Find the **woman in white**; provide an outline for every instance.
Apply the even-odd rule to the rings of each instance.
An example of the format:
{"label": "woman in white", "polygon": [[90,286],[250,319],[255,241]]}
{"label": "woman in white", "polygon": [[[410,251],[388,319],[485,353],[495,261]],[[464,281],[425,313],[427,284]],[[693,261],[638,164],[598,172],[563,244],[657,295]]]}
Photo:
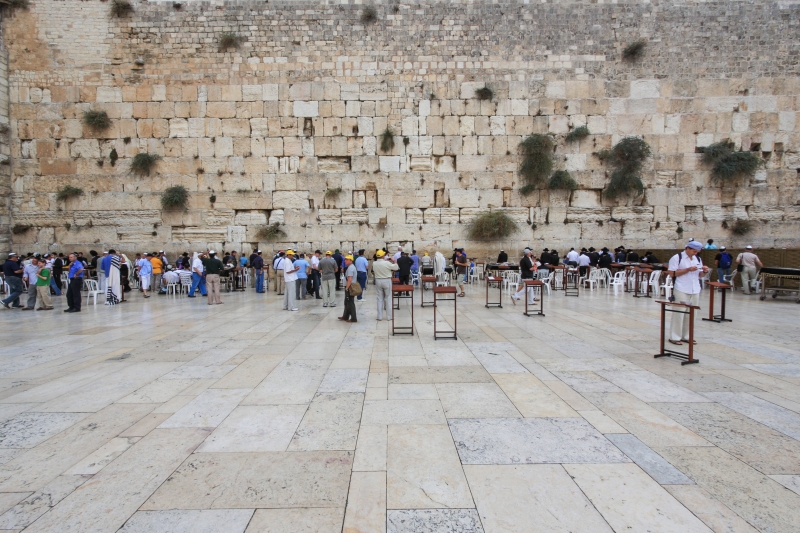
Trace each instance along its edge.
{"label": "woman in white", "polygon": [[[700,278],[708,272],[708,267],[703,265],[698,255],[703,245],[697,241],[690,241],[686,246],[684,251],[672,257],[669,262],[669,271],[675,274],[673,294],[676,302],[695,306],[699,305],[699,300],[701,289]],[[690,325],[688,313],[682,314],[676,312],[672,314],[669,342],[680,346],[683,342],[688,342]]]}

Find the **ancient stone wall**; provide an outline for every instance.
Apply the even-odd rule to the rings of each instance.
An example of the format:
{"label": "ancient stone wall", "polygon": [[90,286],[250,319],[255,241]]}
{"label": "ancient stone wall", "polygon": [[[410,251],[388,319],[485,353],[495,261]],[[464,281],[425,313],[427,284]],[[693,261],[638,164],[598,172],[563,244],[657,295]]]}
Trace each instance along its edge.
{"label": "ancient stone wall", "polygon": [[[688,237],[713,238],[732,245],[795,246],[800,244],[799,126],[800,78],[798,71],[800,8],[797,2],[772,0],[584,2],[471,1],[375,3],[375,23],[361,21],[366,6],[329,1],[133,2],[135,13],[121,19],[109,15],[109,4],[95,0],[33,1],[29,10],[19,10],[2,23],[9,54],[11,148],[13,176],[11,223],[31,229],[13,235],[14,247],[24,251],[58,243],[57,249],[116,247],[124,249],[273,248],[373,248],[402,242],[423,251],[464,246],[475,255],[530,246],[623,245],[669,249]],[[554,135],[556,168],[568,170],[579,185],[578,191],[540,190],[520,195],[517,146],[531,132]],[[643,171],[644,195],[613,200],[604,194],[610,169],[594,154],[629,135],[642,136],[655,152]],[[722,188],[710,181],[709,167],[701,162],[701,147],[726,139],[764,159],[764,167],[737,186]],[[503,209],[519,223],[519,231],[501,243],[468,241],[467,223],[485,209]],[[161,210],[162,191],[181,184],[191,192],[187,210]],[[130,158],[145,151],[161,158],[149,177],[129,173]],[[85,110],[106,110],[112,125],[99,133],[81,122]],[[622,61],[622,48],[640,38],[648,42],[641,60]],[[259,229],[277,221],[287,236],[275,242],[259,241]],[[723,223],[749,219],[752,229],[744,238],[731,234]],[[56,193],[68,184],[84,189],[84,195],[58,202]],[[582,124],[588,126],[591,136],[568,144],[563,136]],[[380,134],[390,127],[395,145],[387,154],[380,150]],[[220,50],[222,33],[233,32],[241,44]],[[487,85],[494,92],[491,100],[478,100],[474,91]],[[112,166],[112,148],[120,157]]]}
{"label": "ancient stone wall", "polygon": [[[8,80],[8,52],[2,35],[0,35],[0,252],[10,252],[11,242],[11,171],[10,146],[9,103]],[[0,11],[0,21],[6,15]]]}

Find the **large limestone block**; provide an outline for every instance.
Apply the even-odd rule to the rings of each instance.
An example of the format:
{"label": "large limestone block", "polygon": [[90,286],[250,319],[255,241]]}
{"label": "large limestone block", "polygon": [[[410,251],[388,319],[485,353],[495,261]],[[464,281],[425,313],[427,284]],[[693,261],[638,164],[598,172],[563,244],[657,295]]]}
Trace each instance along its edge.
{"label": "large limestone block", "polygon": [[653,207],[647,206],[636,206],[632,207],[613,207],[611,215],[615,220],[634,221],[642,221],[649,222],[653,220]]}
{"label": "large limestone block", "polygon": [[222,122],[222,134],[227,137],[248,137],[251,135],[250,122],[248,119],[224,119]]}
{"label": "large limestone block", "polygon": [[776,222],[784,220],[785,209],[783,207],[773,206],[751,206],[746,210],[751,219],[759,220],[765,222]]}
{"label": "large limestone block", "polygon": [[296,117],[319,117],[319,101],[295,101],[293,104],[293,115]]}
{"label": "large limestone block", "polygon": [[122,93],[122,88],[118,87],[97,87],[96,92],[96,102],[123,102]]}
{"label": "large limestone block", "polygon": [[461,172],[480,172],[488,170],[488,156],[468,155],[460,155],[455,158],[456,166],[456,171]]}
{"label": "large limestone block", "polygon": [[273,191],[273,207],[281,209],[299,209],[308,208],[308,191]]}
{"label": "large limestone block", "polygon": [[98,141],[95,139],[79,139],[70,144],[70,156],[76,158],[100,158],[100,149]]}
{"label": "large limestone block", "polygon": [[236,115],[236,106],[235,102],[208,102],[206,105],[206,116],[212,118],[234,118]]}
{"label": "large limestone block", "polygon": [[406,224],[423,224],[423,210],[415,208],[411,208],[406,210]]}
{"label": "large limestone block", "polygon": [[599,190],[574,190],[569,204],[573,207],[601,207],[601,194]]}
{"label": "large limestone block", "polygon": [[401,163],[403,158],[399,156],[379,156],[379,167],[381,172],[399,172],[401,169]]}
{"label": "large limestone block", "polygon": [[341,209],[341,224],[357,224],[361,223],[364,224],[368,223],[369,219],[369,214],[367,209]]}
{"label": "large limestone block", "polygon": [[466,208],[475,208],[480,206],[479,191],[475,189],[451,189],[448,191],[449,195],[449,203],[451,207]]}
{"label": "large limestone block", "polygon": [[566,220],[571,223],[607,222],[611,217],[611,208],[597,207],[568,207],[566,211]]}
{"label": "large limestone block", "polygon": [[635,80],[630,82],[630,99],[657,98],[660,96],[660,80]]}
{"label": "large limestone block", "polygon": [[188,137],[190,136],[190,132],[188,120],[183,118],[174,118],[169,120],[169,135],[171,138]]}
{"label": "large limestone block", "polygon": [[361,83],[359,90],[359,99],[363,101],[382,101],[387,99],[387,94],[386,85],[377,83],[372,84],[368,83]]}
{"label": "large limestone block", "polygon": [[247,210],[243,211],[236,211],[236,213],[234,221],[235,225],[241,226],[260,225],[265,225],[267,222],[267,216],[263,211],[253,210]]}
{"label": "large limestone block", "polygon": [[186,243],[196,243],[200,244],[211,243],[224,243],[228,235],[227,226],[222,227],[192,228],[174,228],[172,231],[173,240],[177,242]]}
{"label": "large limestone block", "polygon": [[318,212],[319,223],[327,225],[337,225],[342,223],[342,213],[341,209],[320,209]]}
{"label": "large limestone block", "polygon": [[247,228],[245,226],[231,225],[227,226],[227,230],[226,243],[239,243],[243,242],[246,238],[246,232]]}
{"label": "large limestone block", "polygon": [[476,98],[475,93],[477,90],[483,88],[487,84],[484,82],[462,82],[460,88],[460,93],[459,97],[463,100],[467,100]]}

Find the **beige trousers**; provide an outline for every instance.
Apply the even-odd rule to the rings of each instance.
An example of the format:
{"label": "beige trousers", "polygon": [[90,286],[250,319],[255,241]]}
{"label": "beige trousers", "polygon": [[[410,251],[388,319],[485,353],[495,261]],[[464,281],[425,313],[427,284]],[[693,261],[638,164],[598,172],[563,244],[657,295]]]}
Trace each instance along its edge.
{"label": "beige trousers", "polygon": [[52,304],[50,292],[50,285],[46,286],[36,286],[36,291],[39,299],[41,303],[39,308],[48,308],[52,307]]}
{"label": "beige trousers", "polygon": [[[670,340],[677,341],[687,341],[689,338],[689,316],[688,309],[686,314],[672,313],[670,329]],[[700,294],[688,294],[677,290],[673,290],[675,302],[694,305],[699,305],[700,298]]]}
{"label": "beige trousers", "polygon": [[221,303],[220,294],[220,274],[207,274],[206,278],[207,292],[207,301],[209,305]]}

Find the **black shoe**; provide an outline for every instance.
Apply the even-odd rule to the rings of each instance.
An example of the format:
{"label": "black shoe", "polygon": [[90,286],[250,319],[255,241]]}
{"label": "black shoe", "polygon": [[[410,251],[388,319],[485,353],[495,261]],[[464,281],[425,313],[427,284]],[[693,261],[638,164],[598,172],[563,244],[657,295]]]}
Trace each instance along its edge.
{"label": "black shoe", "polygon": [[69,313],[67,312],[72,312],[72,308],[70,308],[65,310],[62,312]]}
{"label": "black shoe", "polygon": [[67,312],[74,313],[78,313],[82,311],[78,309],[72,309],[67,311]]}
{"label": "black shoe", "polygon": [[187,295],[188,298],[196,298],[196,296],[192,295]]}
{"label": "black shoe", "polygon": [[1,303],[4,307],[9,308],[11,307],[5,302],[0,301],[0,305]]}

